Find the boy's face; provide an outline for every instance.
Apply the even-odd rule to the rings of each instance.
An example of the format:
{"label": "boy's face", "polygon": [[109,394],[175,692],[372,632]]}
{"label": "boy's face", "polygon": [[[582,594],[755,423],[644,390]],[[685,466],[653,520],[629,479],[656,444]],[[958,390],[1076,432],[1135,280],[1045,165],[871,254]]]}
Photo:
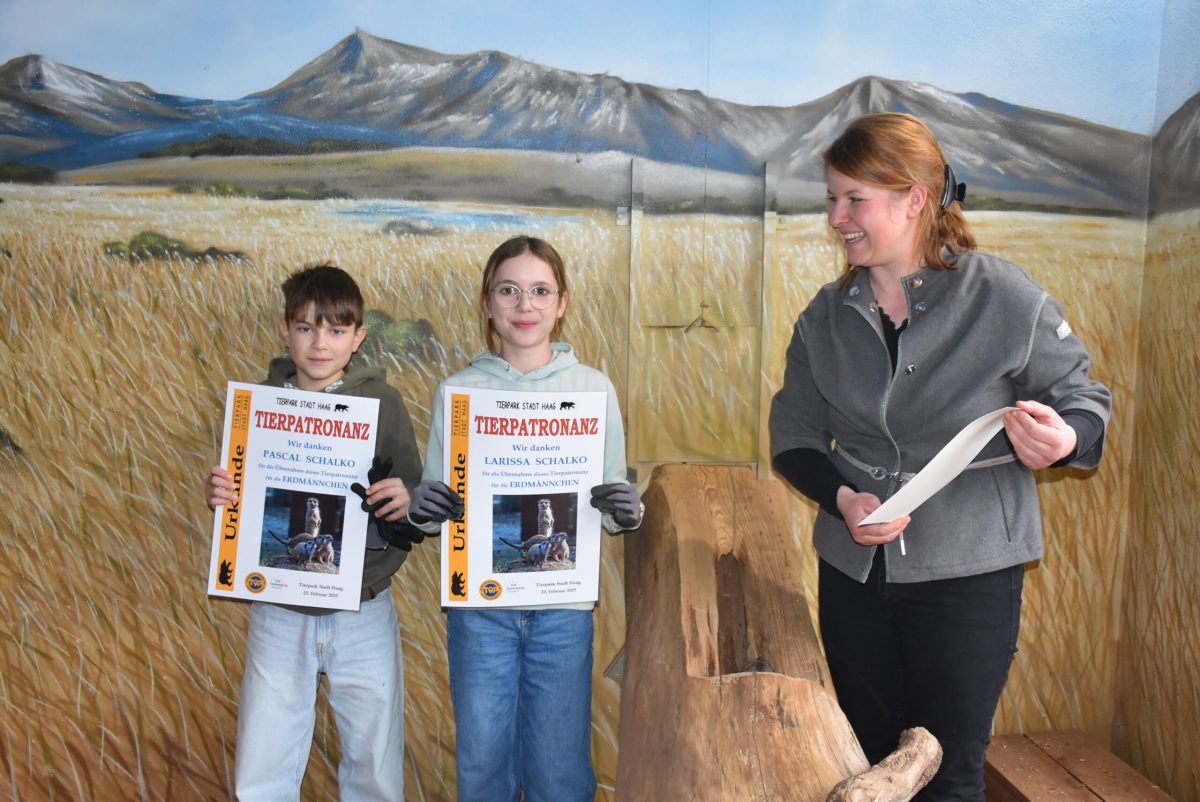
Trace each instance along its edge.
{"label": "boy's face", "polygon": [[298,319],[280,322],[280,334],[288,348],[293,362],[297,369],[296,384],[302,390],[319,391],[341,378],[350,359],[366,336],[366,327],[352,324],[332,324],[327,320],[318,325],[313,320],[311,304]]}

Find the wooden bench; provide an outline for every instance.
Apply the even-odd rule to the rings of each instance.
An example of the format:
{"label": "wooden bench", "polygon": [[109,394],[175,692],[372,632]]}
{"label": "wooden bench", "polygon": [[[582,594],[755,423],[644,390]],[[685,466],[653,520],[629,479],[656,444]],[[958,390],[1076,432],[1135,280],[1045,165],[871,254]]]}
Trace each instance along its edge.
{"label": "wooden bench", "polygon": [[1159,787],[1112,754],[1095,740],[1080,732],[1052,732],[1028,735],[1004,735],[994,737],[988,751],[985,772],[987,802],[1172,802],[1172,798]]}

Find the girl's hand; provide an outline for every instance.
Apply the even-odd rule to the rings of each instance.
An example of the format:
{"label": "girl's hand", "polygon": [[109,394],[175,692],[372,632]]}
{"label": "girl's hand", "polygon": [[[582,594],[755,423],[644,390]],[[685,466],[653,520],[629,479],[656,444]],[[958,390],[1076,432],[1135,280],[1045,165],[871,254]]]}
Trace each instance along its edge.
{"label": "girl's hand", "polygon": [[905,516],[886,523],[859,526],[857,522],[861,521],[881,505],[880,499],[873,494],[856,492],[847,485],[841,485],[837,495],[837,506],[843,517],[853,540],[861,545],[872,546],[885,544],[897,539],[911,521],[911,516]]}
{"label": "girl's hand", "polygon": [[1016,401],[1017,411],[1008,413],[1004,420],[1005,431],[1021,463],[1034,470],[1047,467],[1073,453],[1076,447],[1077,438],[1075,430],[1064,421],[1052,407],[1033,401]]}
{"label": "girl's hand", "polygon": [[234,487],[233,477],[224,467],[216,465],[211,468],[205,483],[205,496],[206,502],[210,509],[214,510],[218,507],[238,500]]}
{"label": "girl's hand", "polygon": [[414,488],[407,518],[414,524],[423,525],[429,523],[442,523],[448,520],[461,520],[465,510],[464,500],[453,490],[443,482],[435,480],[423,480]]}
{"label": "girl's hand", "polygon": [[613,522],[623,530],[639,528],[645,510],[635,486],[628,483],[600,484],[592,488],[590,504],[602,513],[611,515]]}

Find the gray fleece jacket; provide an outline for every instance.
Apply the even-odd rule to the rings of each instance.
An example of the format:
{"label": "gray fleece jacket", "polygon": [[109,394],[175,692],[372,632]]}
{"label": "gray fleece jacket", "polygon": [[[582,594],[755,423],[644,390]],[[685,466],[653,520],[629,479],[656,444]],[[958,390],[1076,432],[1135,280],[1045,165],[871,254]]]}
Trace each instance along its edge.
{"label": "gray fleece jacket", "polygon": [[[868,307],[874,300],[867,269],[860,269],[849,287],[841,289],[836,282],[823,286],[799,318],[788,350],[783,385],[772,401],[769,423],[772,457],[794,448],[813,448],[829,455],[842,475],[859,489],[885,500],[901,486],[899,476],[876,478],[861,468],[863,464],[898,473],[917,473],[963,426],[981,415],[1020,400],[1035,400],[1061,411],[1073,409],[1093,413],[1107,424],[1112,406],[1109,389],[1089,377],[1090,356],[1064,319],[1062,307],[1020,267],[993,256],[971,251],[957,258],[956,269],[924,268],[902,279],[910,310],[893,371],[878,314]],[[1042,557],[1043,547],[1039,505],[1033,472],[1015,460],[964,472],[913,512],[905,537],[907,554],[902,556],[896,540],[884,547],[888,582],[912,582],[980,574]],[[854,543],[844,522],[822,510],[814,526],[814,543],[821,557],[846,575],[865,582],[876,548]],[[980,453],[976,461],[1012,456],[1012,448],[1002,431]],[[1070,463],[1079,468],[1095,468],[1104,449],[1102,441]]]}

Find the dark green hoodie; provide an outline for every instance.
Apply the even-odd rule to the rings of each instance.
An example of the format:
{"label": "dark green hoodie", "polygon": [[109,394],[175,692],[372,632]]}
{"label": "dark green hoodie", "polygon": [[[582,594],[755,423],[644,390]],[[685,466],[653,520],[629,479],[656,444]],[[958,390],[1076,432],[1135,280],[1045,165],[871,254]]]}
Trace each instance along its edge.
{"label": "dark green hoodie", "polygon": [[[391,457],[393,465],[391,476],[398,477],[411,489],[421,479],[421,463],[411,421],[400,393],[386,382],[386,372],[381,368],[350,365],[342,378],[325,389],[326,393],[373,398],[379,400],[379,414],[375,450],[376,456]],[[362,601],[373,598],[387,590],[395,573],[408,555],[404,550],[389,546],[382,549],[368,549],[365,556],[362,581]],[[272,359],[265,384],[276,387],[295,386],[296,367],[289,357]],[[317,615],[333,613],[332,609],[280,605],[298,611]],[[357,502],[356,495],[348,503]],[[365,476],[361,481],[366,484]]]}

